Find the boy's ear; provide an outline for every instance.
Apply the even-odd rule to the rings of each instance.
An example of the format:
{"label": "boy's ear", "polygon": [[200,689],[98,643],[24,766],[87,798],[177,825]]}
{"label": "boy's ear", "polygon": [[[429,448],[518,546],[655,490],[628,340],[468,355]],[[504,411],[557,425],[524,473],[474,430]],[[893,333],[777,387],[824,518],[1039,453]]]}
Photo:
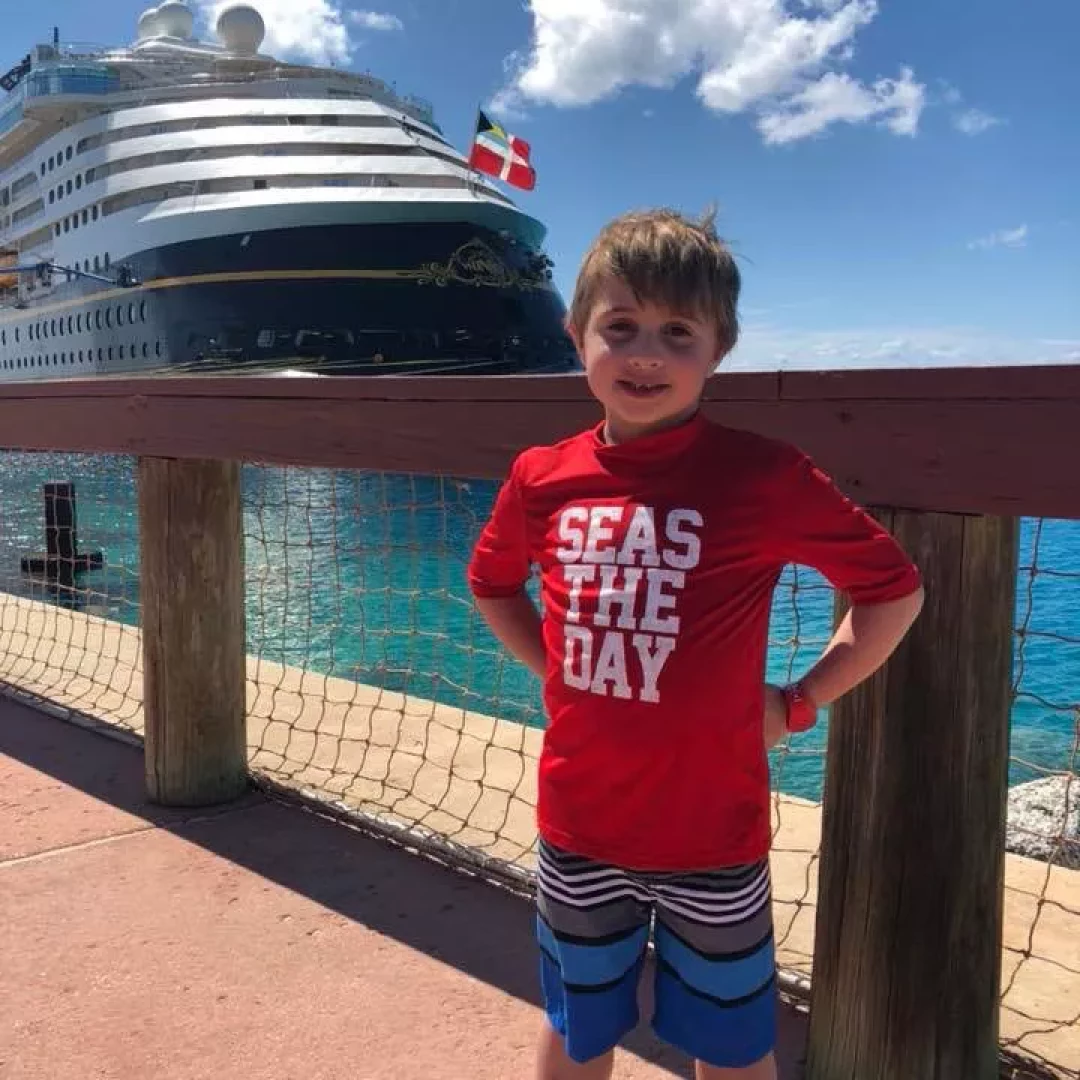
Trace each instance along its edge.
{"label": "boy's ear", "polygon": [[580,337],[568,314],[563,321],[564,328],[580,357],[582,350]]}

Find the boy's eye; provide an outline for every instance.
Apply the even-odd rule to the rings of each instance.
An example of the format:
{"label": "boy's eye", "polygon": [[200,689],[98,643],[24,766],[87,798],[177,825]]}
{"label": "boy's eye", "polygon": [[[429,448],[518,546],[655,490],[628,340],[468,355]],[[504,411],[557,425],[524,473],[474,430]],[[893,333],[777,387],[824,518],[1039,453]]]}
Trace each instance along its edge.
{"label": "boy's eye", "polygon": [[608,324],[608,330],[618,334],[634,332],[634,324],[628,320],[616,320]]}
{"label": "boy's eye", "polygon": [[682,324],[673,324],[668,329],[669,335],[682,339],[692,337],[692,332],[690,328]]}

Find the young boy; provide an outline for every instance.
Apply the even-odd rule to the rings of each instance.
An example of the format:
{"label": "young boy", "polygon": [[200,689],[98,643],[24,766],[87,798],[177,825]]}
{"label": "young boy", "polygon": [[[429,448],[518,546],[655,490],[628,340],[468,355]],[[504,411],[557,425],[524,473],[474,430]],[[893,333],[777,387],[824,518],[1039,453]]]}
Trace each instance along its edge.
{"label": "young boy", "polygon": [[[657,955],[653,1025],[659,1035],[696,1059],[698,1080],[773,1080],[776,1003],[769,869],[769,777],[766,751],[789,731],[809,728],[821,708],[873,673],[891,654],[918,614],[923,595],[917,569],[880,525],[846,499],[806,456],[788,444],[712,424],[698,411],[704,382],[736,342],[739,272],[711,225],[664,211],[625,215],[605,227],[583,260],[567,324],[605,418],[596,427],[554,446],[529,448],[517,457],[473,553],[468,576],[479,610],[506,648],[543,680],[547,726],[539,768],[538,932],[546,1019],[539,1052],[538,1080],[607,1080],[615,1046],[637,1023],[636,991],[653,920]],[[816,664],[792,687],[767,686],[764,676],[771,597],[782,567],[791,562],[812,566],[851,597],[852,608]],[[541,573],[543,619],[523,589],[533,563]]]}

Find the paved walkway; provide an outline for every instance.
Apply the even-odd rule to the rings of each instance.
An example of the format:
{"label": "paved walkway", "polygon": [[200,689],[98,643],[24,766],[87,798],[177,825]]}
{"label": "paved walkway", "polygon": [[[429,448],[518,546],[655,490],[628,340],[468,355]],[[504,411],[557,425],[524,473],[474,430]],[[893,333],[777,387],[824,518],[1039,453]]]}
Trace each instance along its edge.
{"label": "paved walkway", "polygon": [[[524,901],[301,810],[254,795],[223,809],[199,812],[163,810],[144,801],[141,751],[57,720],[0,696],[0,1077],[7,1080],[131,1080],[142,1075],[167,1080],[530,1080],[532,1043],[538,1022],[530,909]],[[685,1062],[640,1031],[621,1054],[619,1080],[689,1077]],[[784,1010],[782,1059],[784,1080],[794,1079],[805,1027],[800,1015]]]}

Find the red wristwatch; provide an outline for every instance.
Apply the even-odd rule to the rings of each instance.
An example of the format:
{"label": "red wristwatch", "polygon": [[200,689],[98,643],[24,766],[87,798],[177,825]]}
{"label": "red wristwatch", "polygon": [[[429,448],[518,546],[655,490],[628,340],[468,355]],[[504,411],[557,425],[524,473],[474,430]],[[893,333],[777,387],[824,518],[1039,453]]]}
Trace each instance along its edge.
{"label": "red wristwatch", "polygon": [[804,689],[801,683],[797,682],[783,687],[783,691],[787,708],[786,727],[789,732],[803,732],[814,726],[817,721],[817,705]]}

